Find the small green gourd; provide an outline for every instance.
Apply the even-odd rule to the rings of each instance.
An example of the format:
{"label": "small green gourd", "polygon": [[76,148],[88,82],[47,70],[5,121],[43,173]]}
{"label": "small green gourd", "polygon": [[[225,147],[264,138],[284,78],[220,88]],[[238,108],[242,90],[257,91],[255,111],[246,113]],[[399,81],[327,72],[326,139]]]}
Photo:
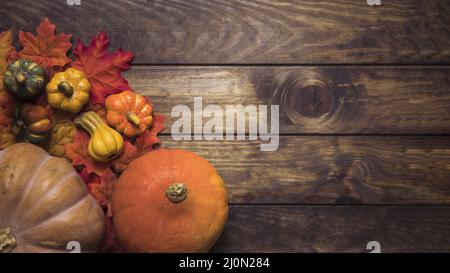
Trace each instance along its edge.
{"label": "small green gourd", "polygon": [[22,99],[31,99],[44,90],[44,71],[42,67],[31,61],[26,59],[20,59],[8,65],[7,69],[4,74],[3,79],[4,85],[7,90],[15,94]]}

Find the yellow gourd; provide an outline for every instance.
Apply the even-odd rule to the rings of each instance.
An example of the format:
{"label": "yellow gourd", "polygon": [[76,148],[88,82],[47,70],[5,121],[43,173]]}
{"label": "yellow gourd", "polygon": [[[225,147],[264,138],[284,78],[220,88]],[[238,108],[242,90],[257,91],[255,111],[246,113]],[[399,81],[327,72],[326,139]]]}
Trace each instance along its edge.
{"label": "yellow gourd", "polygon": [[91,85],[83,72],[74,68],[70,68],[65,71],[56,73],[46,87],[48,103],[54,108],[75,113],[79,112],[82,108],[89,100]]}
{"label": "yellow gourd", "polygon": [[80,125],[87,131],[88,131],[91,137],[88,147],[88,152],[91,157],[96,161],[101,162],[106,162],[116,157],[121,154],[124,148],[124,144],[122,136],[118,132],[111,128],[99,117],[97,113],[91,111],[85,113],[79,118],[74,122],[78,125]]}

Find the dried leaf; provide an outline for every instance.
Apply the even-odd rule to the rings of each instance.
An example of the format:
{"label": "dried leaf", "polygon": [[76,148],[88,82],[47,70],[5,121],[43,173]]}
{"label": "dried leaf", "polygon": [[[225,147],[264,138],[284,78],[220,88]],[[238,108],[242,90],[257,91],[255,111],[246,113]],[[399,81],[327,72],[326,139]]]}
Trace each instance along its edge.
{"label": "dried leaf", "polygon": [[4,90],[3,81],[3,75],[7,68],[8,60],[7,60],[10,53],[14,51],[14,47],[12,45],[12,32],[13,31],[9,30],[0,33],[0,90]]}
{"label": "dried leaf", "polygon": [[3,89],[0,89],[0,151],[11,145],[16,143],[16,136],[12,133],[13,121],[13,115],[18,103],[15,97],[9,92]]}
{"label": "dried leaf", "polygon": [[105,33],[101,32],[98,36],[93,37],[89,46],[84,45],[79,39],[77,45],[73,53],[76,59],[72,66],[80,70],[84,71],[91,84],[91,90],[90,103],[104,105],[104,100],[108,95],[131,89],[126,79],[122,76],[122,72],[127,70],[130,68],[130,64],[133,58],[133,54],[129,51],[125,51],[120,48],[116,51],[112,53],[108,53],[109,41]]}
{"label": "dried leaf", "polygon": [[5,115],[9,117],[13,117],[13,115],[18,105],[18,102],[15,96],[11,93],[3,89],[0,89],[0,112]]}
{"label": "dried leaf", "polygon": [[[114,174],[109,168],[101,177],[95,174],[91,174],[94,180],[88,183],[88,190],[94,197],[101,206],[106,209],[110,206],[110,201],[112,197],[113,184],[117,181],[117,177],[115,173]],[[111,214],[111,211],[108,212]]]}
{"label": "dried leaf", "polygon": [[79,175],[85,183],[87,185],[91,182],[90,180],[91,178],[85,167],[80,167],[82,168],[77,168],[80,170],[77,170]]}
{"label": "dried leaf", "polygon": [[106,212],[104,217],[106,228],[106,233],[101,247],[100,248],[102,252],[124,252],[120,244],[115,231],[112,224],[112,213],[110,203],[112,192],[113,183],[117,182],[117,176],[109,170],[105,172],[103,179],[95,173],[88,174],[86,168],[82,168],[78,173],[85,182],[89,192],[103,209]]}
{"label": "dried leaf", "polygon": [[106,123],[107,123],[106,118],[107,113],[106,109],[102,106],[98,104],[94,104],[96,105],[88,105],[88,111],[93,111],[97,113],[102,120]]}
{"label": "dried leaf", "polygon": [[15,134],[13,134],[11,130],[12,128],[13,119],[10,117],[1,112],[0,113],[0,150],[2,150],[15,143],[16,143],[16,138]]}
{"label": "dried leaf", "polygon": [[112,224],[112,219],[111,200],[113,187],[117,180],[117,175],[110,170],[111,169],[106,170],[102,176],[98,176],[98,175],[94,173],[88,174],[85,167],[78,172],[85,182],[89,192],[103,209],[105,213],[106,232],[104,240],[100,249],[104,252],[124,252],[124,249],[121,245],[118,239],[115,231]]}
{"label": "dried leaf", "polygon": [[9,54],[7,58],[7,62],[10,63],[14,62],[20,58],[17,51],[14,48]]}
{"label": "dried leaf", "polygon": [[160,114],[155,114],[153,124],[150,130],[145,131],[143,134],[136,139],[137,147],[139,155],[139,156],[143,154],[152,150],[155,146],[156,145],[161,143],[161,142],[157,135],[162,131],[164,130],[164,128],[165,116],[164,116]]}
{"label": "dried leaf", "polygon": [[46,17],[37,29],[37,36],[35,36],[29,32],[24,32],[20,31],[19,35],[19,39],[23,46],[23,50],[18,53],[20,57],[28,59],[42,66],[47,69],[51,69],[55,66],[64,66],[72,61],[66,55],[72,46],[70,39],[72,35],[63,33],[58,35],[55,35],[56,26],[50,22]]}
{"label": "dried leaf", "polygon": [[113,253],[125,253],[126,251],[124,247],[121,244],[114,229],[113,222],[113,218],[110,217],[106,215],[105,218],[106,228],[106,232],[104,240],[100,248],[102,252]]}
{"label": "dried leaf", "polygon": [[51,155],[61,157],[66,156],[65,145],[73,142],[73,136],[76,130],[76,126],[73,121],[74,115],[67,112],[58,111],[52,118],[53,127],[50,140],[48,147],[48,151]]}
{"label": "dried leaf", "polygon": [[138,152],[137,148],[130,143],[130,141],[126,140],[124,142],[124,150],[120,156],[120,157],[112,161],[112,165],[113,169],[117,172],[123,172],[130,162],[135,159],[138,153]]}

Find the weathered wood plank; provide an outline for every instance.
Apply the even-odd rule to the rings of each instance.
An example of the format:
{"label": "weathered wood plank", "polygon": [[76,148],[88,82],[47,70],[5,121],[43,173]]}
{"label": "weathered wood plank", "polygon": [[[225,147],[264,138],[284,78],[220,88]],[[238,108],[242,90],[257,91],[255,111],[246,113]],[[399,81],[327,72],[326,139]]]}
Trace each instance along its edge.
{"label": "weathered wood plank", "polygon": [[260,141],[173,141],[170,136],[162,136],[163,146],[189,149],[204,157],[214,165],[224,180],[229,191],[230,203],[272,203],[295,204],[450,204],[450,139],[446,137],[413,137],[331,136],[280,136],[279,150],[272,152],[260,152]]}
{"label": "weathered wood plank", "polygon": [[381,245],[381,252],[450,252],[450,207],[362,207],[314,206],[230,206],[230,217],[224,233],[212,251],[219,252],[370,252],[366,248],[368,241],[378,241]]}
{"label": "weathered wood plank", "polygon": [[[280,105],[280,132],[285,134],[316,133],[322,134],[337,133],[433,134],[450,133],[450,67],[337,67],[213,67],[187,67],[181,66],[159,67],[135,66],[126,76],[134,89],[152,98],[155,103],[156,110],[164,113],[170,117],[171,109],[178,104],[186,104],[193,110],[193,97],[201,95],[204,107],[209,104],[218,104],[225,112],[225,106],[239,104],[250,105],[270,104]],[[167,123],[169,129],[176,118],[171,118]]]}
{"label": "weathered wood plank", "polygon": [[450,1],[433,0],[427,1],[404,0],[400,1],[384,1],[382,6],[374,7],[361,0],[332,1],[298,0],[273,1],[269,0],[248,1],[240,0],[221,1],[217,0],[116,0],[81,0],[81,6],[69,6],[66,1],[41,0],[36,0],[0,1],[0,29],[9,28],[31,30],[46,16],[56,23],[59,29],[87,41],[91,35],[100,31],[106,31],[111,37],[113,47],[121,46],[136,53],[135,63],[425,63],[450,63],[450,42],[449,19]]}

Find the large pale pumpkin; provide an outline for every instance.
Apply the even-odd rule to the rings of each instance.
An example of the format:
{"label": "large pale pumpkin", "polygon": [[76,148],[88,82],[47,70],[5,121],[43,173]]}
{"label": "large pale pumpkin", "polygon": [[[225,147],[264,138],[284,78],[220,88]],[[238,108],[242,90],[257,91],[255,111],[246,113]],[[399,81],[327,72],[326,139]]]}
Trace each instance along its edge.
{"label": "large pale pumpkin", "polygon": [[53,157],[39,147],[28,143],[18,143],[10,146],[0,153],[0,252],[65,252],[67,244],[71,241],[78,241],[82,252],[92,252],[96,251],[103,238],[105,227],[103,212],[94,199],[89,195],[83,182],[68,161],[62,158]]}
{"label": "large pale pumpkin", "polygon": [[205,252],[209,250],[219,237],[225,225],[228,214],[228,200],[227,193],[222,180],[216,171],[206,160],[191,152],[178,149],[160,149],[148,153],[130,163],[127,169],[123,172],[113,190],[112,204],[114,227],[121,242],[128,251],[135,252]]}

